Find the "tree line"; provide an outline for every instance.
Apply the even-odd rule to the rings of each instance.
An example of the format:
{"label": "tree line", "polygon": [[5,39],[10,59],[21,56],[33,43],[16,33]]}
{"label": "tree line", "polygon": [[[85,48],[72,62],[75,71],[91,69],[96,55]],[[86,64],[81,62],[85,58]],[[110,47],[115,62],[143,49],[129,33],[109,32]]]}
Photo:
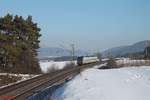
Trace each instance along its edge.
{"label": "tree line", "polygon": [[15,16],[8,14],[6,16],[0,17],[0,71],[3,72],[23,73],[40,73],[41,71],[38,62],[37,57],[36,59],[37,54],[37,50],[39,47],[39,42],[40,44],[39,37],[41,36],[40,31],[41,30],[38,26],[37,23],[33,22],[32,16],[28,16],[26,19],[21,16],[15,15]]}

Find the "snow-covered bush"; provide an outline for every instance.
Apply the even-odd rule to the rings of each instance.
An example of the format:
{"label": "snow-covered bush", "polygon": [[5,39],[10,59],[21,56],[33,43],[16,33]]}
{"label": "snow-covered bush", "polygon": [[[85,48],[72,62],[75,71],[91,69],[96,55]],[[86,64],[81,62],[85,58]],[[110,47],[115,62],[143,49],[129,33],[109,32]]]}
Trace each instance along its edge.
{"label": "snow-covered bush", "polygon": [[53,67],[50,67],[47,69],[47,73],[53,73],[57,71],[57,67],[59,67],[55,64],[50,65]]}
{"label": "snow-covered bush", "polygon": [[116,62],[114,58],[110,58],[107,62],[107,66],[106,64],[107,68],[116,68],[117,66]]}
{"label": "snow-covered bush", "polygon": [[64,68],[65,69],[72,68],[76,66],[74,62],[69,62],[68,64],[67,62]]}

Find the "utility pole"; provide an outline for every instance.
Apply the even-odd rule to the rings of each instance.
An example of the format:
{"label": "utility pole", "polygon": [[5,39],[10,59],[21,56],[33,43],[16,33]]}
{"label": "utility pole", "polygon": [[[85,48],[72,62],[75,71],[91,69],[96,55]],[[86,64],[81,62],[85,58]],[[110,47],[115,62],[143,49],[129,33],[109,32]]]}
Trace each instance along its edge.
{"label": "utility pole", "polygon": [[72,62],[74,60],[75,52],[75,45],[73,44],[71,44],[71,48],[72,50],[71,49],[72,53],[71,51],[72,58]]}

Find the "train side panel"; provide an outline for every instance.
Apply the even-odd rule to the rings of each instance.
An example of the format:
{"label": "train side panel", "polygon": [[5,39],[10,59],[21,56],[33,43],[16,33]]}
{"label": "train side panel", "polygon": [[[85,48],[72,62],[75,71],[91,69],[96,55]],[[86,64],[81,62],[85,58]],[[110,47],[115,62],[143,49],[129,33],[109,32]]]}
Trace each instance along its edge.
{"label": "train side panel", "polygon": [[94,63],[94,62],[98,62],[100,60],[96,57],[84,57],[83,60],[83,64]]}

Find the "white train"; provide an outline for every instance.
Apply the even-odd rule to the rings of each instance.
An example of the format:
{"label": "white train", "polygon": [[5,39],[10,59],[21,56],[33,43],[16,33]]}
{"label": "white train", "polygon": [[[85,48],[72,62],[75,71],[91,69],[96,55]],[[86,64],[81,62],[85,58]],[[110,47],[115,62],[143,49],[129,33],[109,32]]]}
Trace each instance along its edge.
{"label": "white train", "polygon": [[95,57],[87,57],[81,56],[77,58],[77,65],[81,66],[82,65],[92,63],[99,62],[99,61],[98,57],[94,56]]}

